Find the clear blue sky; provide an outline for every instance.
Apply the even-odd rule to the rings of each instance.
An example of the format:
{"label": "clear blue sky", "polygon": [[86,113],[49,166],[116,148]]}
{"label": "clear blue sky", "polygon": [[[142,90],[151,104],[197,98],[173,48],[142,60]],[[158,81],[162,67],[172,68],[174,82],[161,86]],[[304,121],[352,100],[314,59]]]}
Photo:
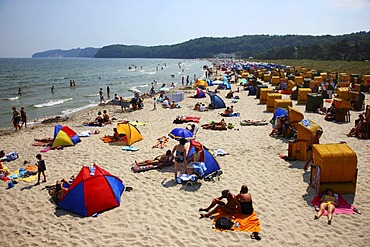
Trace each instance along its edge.
{"label": "clear blue sky", "polygon": [[370,0],[261,0],[257,1],[245,0],[237,1],[215,0],[68,0],[0,0],[0,57],[31,57],[33,53],[53,49],[64,49],[92,47],[101,47],[113,44],[133,44],[150,46],[174,44],[201,37],[232,37],[244,35],[262,34],[279,35],[289,34],[330,35],[346,34],[361,31],[370,31]]}

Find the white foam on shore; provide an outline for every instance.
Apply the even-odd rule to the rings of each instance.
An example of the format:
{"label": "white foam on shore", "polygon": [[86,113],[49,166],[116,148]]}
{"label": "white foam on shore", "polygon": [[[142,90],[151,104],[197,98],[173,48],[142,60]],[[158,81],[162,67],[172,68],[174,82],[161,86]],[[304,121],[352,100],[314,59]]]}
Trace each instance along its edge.
{"label": "white foam on shore", "polygon": [[7,99],[11,101],[19,99],[19,96],[14,97],[9,98]]}
{"label": "white foam on shore", "polygon": [[95,97],[100,95],[97,93],[95,94],[90,94],[84,96],[86,97]]}
{"label": "white foam on shore", "polygon": [[67,115],[73,114],[80,111],[90,108],[98,106],[98,104],[96,103],[92,104],[91,104],[84,106],[76,108],[64,110],[61,113],[65,116],[69,116]]}
{"label": "white foam on shore", "polygon": [[52,100],[51,100],[45,103],[39,104],[34,105],[34,107],[39,108],[44,107],[48,107],[56,105],[61,104],[68,101],[73,100],[73,98],[66,98],[68,99]]}

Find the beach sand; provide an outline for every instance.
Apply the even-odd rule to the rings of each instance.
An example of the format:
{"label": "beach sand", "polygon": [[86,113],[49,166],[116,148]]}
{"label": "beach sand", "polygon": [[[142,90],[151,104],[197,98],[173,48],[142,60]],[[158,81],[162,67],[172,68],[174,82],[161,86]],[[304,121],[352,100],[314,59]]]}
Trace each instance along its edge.
{"label": "beach sand", "polygon": [[[140,161],[153,158],[158,155],[164,153],[167,149],[152,148],[157,138],[167,134],[175,127],[184,127],[188,124],[176,125],[172,123],[177,115],[201,117],[201,124],[222,118],[217,114],[223,110],[212,110],[205,112],[196,112],[191,109],[197,101],[209,104],[209,97],[201,99],[186,98],[180,103],[182,108],[173,110],[163,109],[158,105],[158,110],[152,111],[153,99],[145,99],[145,109],[123,114],[118,106],[101,106],[78,113],[62,124],[67,125],[77,132],[95,129],[81,126],[83,122],[94,120],[98,110],[106,110],[115,118],[149,123],[138,127],[144,139],[133,145],[141,149],[136,152],[124,152],[120,146],[114,146],[103,143],[99,138],[113,133],[114,124],[101,128],[101,133],[87,138],[75,146],[43,153],[47,169],[47,182],[37,186],[32,183],[20,182],[11,189],[7,189],[7,183],[0,181],[1,228],[0,232],[1,246],[188,246],[370,246],[370,240],[370,203],[369,179],[370,175],[370,141],[346,137],[360,112],[351,112],[351,122],[340,124],[325,121],[323,116],[304,112],[306,106],[294,104],[305,116],[322,126],[324,132],[320,143],[338,143],[343,139],[357,153],[358,163],[357,193],[348,196],[363,214],[335,215],[332,224],[328,226],[326,217],[314,221],[315,210],[309,203],[315,195],[314,189],[309,186],[309,171],[303,171],[304,161],[285,162],[279,155],[287,155],[287,140],[269,137],[272,125],[258,126],[240,126],[239,121],[246,119],[272,119],[272,113],[265,113],[265,105],[260,105],[255,96],[248,96],[248,91],[240,91],[240,102],[233,104],[235,111],[241,113],[240,117],[227,118],[226,121],[236,125],[236,130],[216,131],[199,129],[196,139],[212,150],[220,148],[231,154],[217,158],[223,172],[219,180],[208,182],[201,180],[193,186],[179,185],[173,181],[173,167],[138,173],[131,172],[131,165],[135,160]],[[90,165],[94,163],[120,178],[126,186],[134,187],[132,191],[123,193],[120,207],[102,213],[95,217],[83,218],[62,210],[57,211],[44,185],[52,185],[59,179],[77,175],[83,165]],[[214,230],[210,219],[199,219],[198,208],[208,206],[212,199],[220,195],[221,190],[228,189],[237,194],[243,184],[247,184],[252,195],[254,207],[261,222],[261,241],[252,240],[248,232],[218,232]],[[7,152],[18,151],[20,158],[7,164],[12,171],[21,168],[24,159],[36,163],[35,156],[42,148],[32,146],[34,138],[53,137],[54,124],[47,124],[16,132],[4,133],[0,137],[1,148]],[[171,139],[167,148],[171,149],[178,143]],[[194,95],[194,90],[185,90],[186,96]],[[228,91],[221,91],[220,95],[224,98]],[[231,105],[231,100],[225,99],[226,105]],[[370,103],[367,96],[366,105]]]}

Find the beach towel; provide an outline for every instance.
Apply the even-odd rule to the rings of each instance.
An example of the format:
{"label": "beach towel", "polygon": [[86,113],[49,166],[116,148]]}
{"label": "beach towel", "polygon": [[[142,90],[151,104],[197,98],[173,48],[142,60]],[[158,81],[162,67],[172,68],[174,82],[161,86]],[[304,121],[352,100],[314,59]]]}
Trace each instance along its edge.
{"label": "beach towel", "polygon": [[119,140],[115,140],[112,136],[104,136],[106,137],[101,137],[100,140],[101,140],[105,143],[108,143],[112,145],[127,145],[128,141],[127,142],[127,138],[123,138]]}
{"label": "beach towel", "polygon": [[222,156],[227,155],[230,154],[225,151],[221,149],[215,149],[213,153],[214,156]]}
{"label": "beach towel", "polygon": [[37,169],[38,169],[36,165],[32,165],[34,166],[28,166],[25,168],[21,168],[17,170],[10,173],[11,174],[6,177],[11,180],[19,180],[27,182],[33,182],[37,177]]}
{"label": "beach towel", "polygon": [[186,116],[177,116],[177,117],[173,122],[173,123],[178,124],[192,122],[199,123],[201,118],[202,117]]}
{"label": "beach towel", "polygon": [[[243,215],[243,214],[239,212],[234,214],[230,219],[234,222],[234,226],[229,230],[221,230],[224,231],[232,231],[253,232],[260,232],[261,230],[260,226],[260,222],[255,211],[250,215]],[[220,210],[218,212],[214,214],[213,223],[215,225],[218,218],[228,216],[228,214]],[[215,228],[216,231],[222,231],[219,229]]]}
{"label": "beach towel", "polygon": [[[357,212],[355,211],[358,211],[355,207],[347,202],[341,195],[341,194],[336,193],[338,196],[337,200],[339,204],[340,205],[336,206],[335,211],[333,212],[334,216],[336,214],[353,214]],[[320,203],[320,198],[322,197],[324,193],[319,193],[319,194],[315,196],[311,202],[312,206],[316,207],[315,208],[315,209],[320,207],[321,201]],[[327,215],[327,211],[325,209],[324,215],[323,213],[324,216]]]}

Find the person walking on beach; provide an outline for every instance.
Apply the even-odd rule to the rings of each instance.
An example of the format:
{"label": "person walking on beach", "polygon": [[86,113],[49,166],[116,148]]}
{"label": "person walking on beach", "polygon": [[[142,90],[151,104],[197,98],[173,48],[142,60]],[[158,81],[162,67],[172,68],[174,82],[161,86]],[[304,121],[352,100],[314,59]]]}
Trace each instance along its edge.
{"label": "person walking on beach", "polygon": [[20,113],[21,117],[21,120],[22,122],[21,126],[22,128],[24,123],[26,129],[27,127],[27,122],[28,118],[24,107],[22,105]]}
{"label": "person walking on beach", "polygon": [[47,182],[45,173],[46,167],[45,162],[42,158],[41,154],[37,154],[36,157],[38,160],[36,164],[36,165],[38,168],[38,182],[34,185],[36,186],[40,184],[40,180],[41,174],[42,172],[44,179],[42,182],[46,182],[46,180]]}
{"label": "person walking on beach", "polygon": [[152,99],[154,100],[153,103],[153,111],[158,109],[157,108],[157,106],[156,108],[157,104],[157,101],[155,97]]}
{"label": "person walking on beach", "polygon": [[101,87],[99,93],[100,100],[100,104],[102,104],[103,100],[105,104],[106,102],[104,99],[103,90]]}
{"label": "person walking on beach", "polygon": [[21,128],[20,124],[21,116],[19,112],[16,108],[15,106],[12,107],[13,113],[13,119],[12,117],[13,127],[14,125],[16,132],[18,129],[22,129]]}
{"label": "person walking on beach", "polygon": [[186,82],[186,86],[190,85],[189,84],[189,75],[187,75]]}

